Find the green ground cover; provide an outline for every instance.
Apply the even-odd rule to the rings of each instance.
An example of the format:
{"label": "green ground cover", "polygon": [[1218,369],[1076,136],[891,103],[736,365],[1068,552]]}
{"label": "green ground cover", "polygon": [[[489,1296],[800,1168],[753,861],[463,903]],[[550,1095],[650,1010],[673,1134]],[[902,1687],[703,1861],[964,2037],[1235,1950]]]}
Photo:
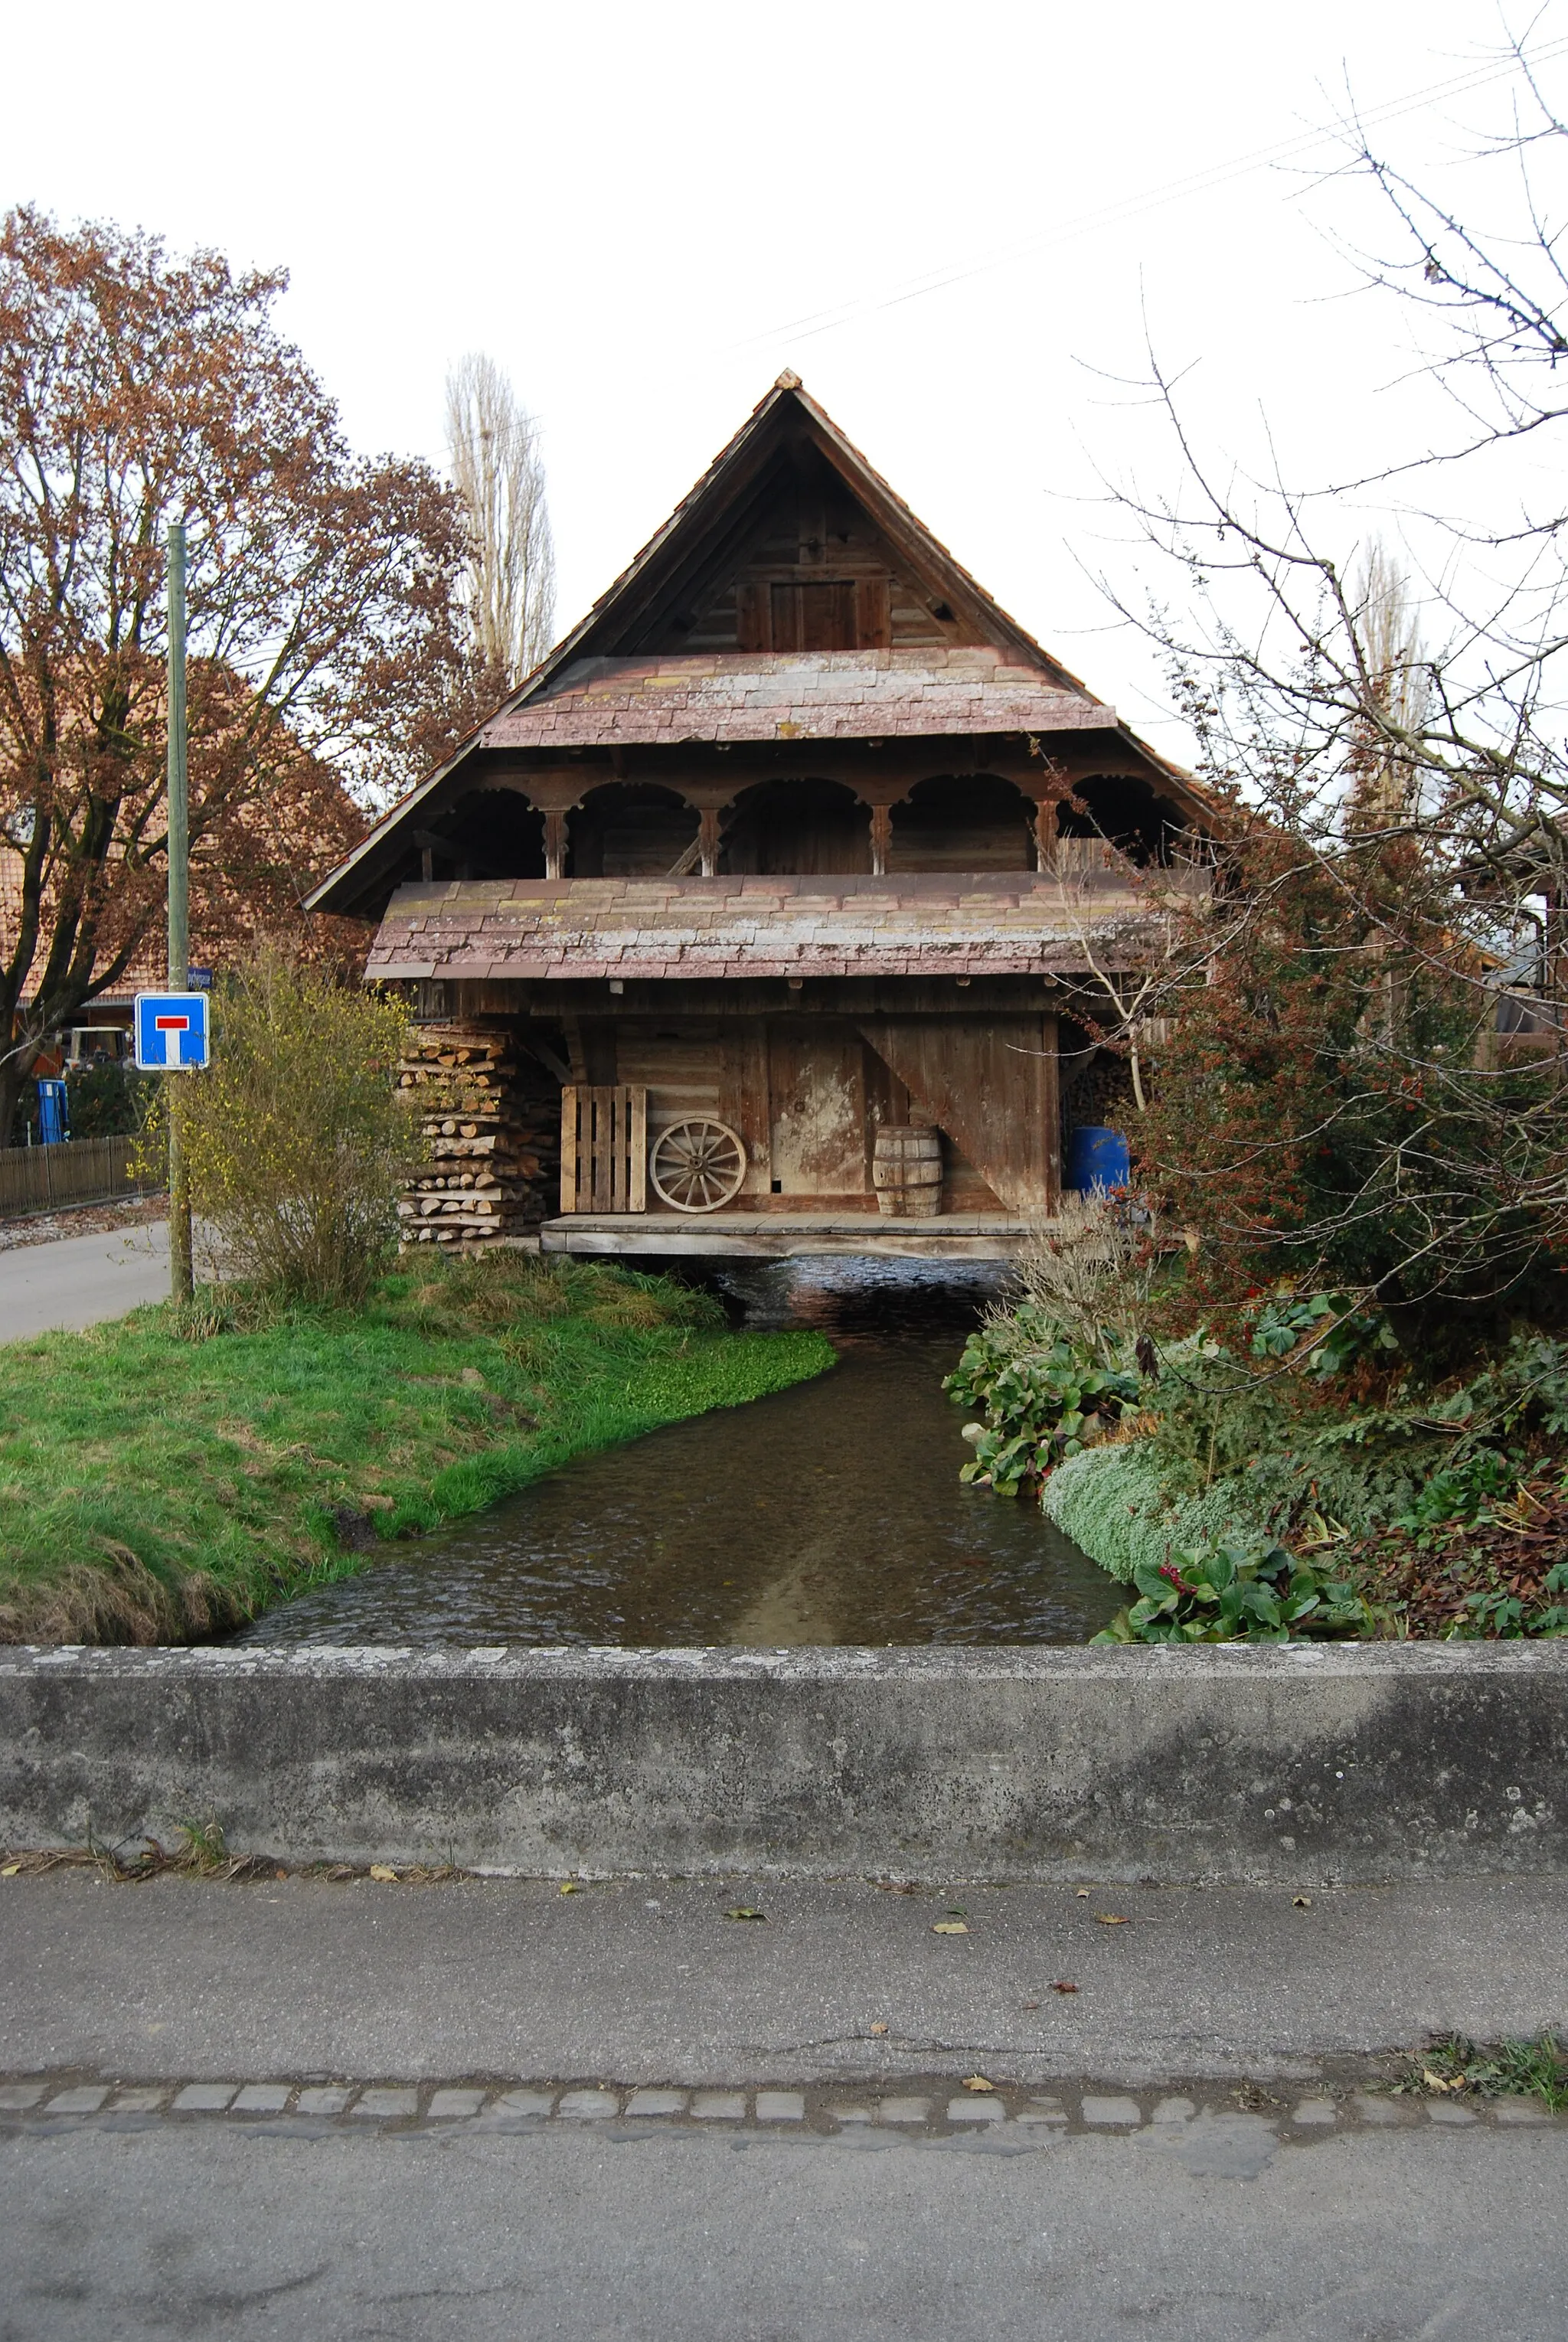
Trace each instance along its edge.
{"label": "green ground cover", "polygon": [[577,1455],[712,1409],[747,1402],[820,1373],[834,1361],[831,1346],[817,1333],[733,1333],[710,1296],[607,1266],[511,1255],[464,1264],[418,1263],[384,1277],[362,1309],[278,1307],[228,1290],[150,1309],[90,1330],[0,1346],[0,1640],[146,1642],[197,1639],[249,1618],[280,1599],[364,1566],[388,1539],[469,1514]]}
{"label": "green ground cover", "polygon": [[977,1417],[964,1428],[974,1456],[962,1476],[1003,1496],[1030,1498],[1100,1566],[1130,1587],[1130,1603],[1098,1640],[1283,1638],[1297,1635],[1521,1637],[1568,1634],[1568,1339],[1526,1326],[1463,1375],[1423,1375],[1401,1350],[1385,1318],[1348,1310],[1327,1296],[1262,1296],[1242,1342],[1230,1348],[1199,1332],[1156,1350],[1094,1318],[1071,1292],[1057,1313],[1027,1293],[995,1311],[974,1333],[945,1387]]}

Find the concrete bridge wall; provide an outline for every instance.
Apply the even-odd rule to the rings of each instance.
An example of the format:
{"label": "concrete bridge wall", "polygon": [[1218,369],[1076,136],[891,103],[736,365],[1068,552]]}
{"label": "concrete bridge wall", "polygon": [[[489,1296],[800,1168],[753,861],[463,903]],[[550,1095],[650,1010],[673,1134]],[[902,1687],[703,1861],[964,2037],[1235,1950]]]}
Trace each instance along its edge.
{"label": "concrete bridge wall", "polygon": [[0,1841],[15,1847],[170,1837],[179,1820],[216,1816],[235,1849],[309,1859],[446,1862],[528,1874],[629,1873],[1287,1881],[1295,1884],[1568,1869],[1568,1644],[1142,1650],[809,1649],[777,1652],[581,1649],[9,1651],[0,1656]]}

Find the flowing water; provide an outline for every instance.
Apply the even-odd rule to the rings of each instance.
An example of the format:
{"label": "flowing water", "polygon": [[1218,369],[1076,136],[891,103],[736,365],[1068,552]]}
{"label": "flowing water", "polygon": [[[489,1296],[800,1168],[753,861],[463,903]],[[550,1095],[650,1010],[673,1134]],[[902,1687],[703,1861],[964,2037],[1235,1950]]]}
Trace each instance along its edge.
{"label": "flowing water", "polygon": [[725,1296],[750,1326],[818,1325],[835,1341],[840,1363],[817,1380],[747,1406],[668,1427],[624,1446],[584,1456],[457,1527],[417,1540],[359,1575],[277,1607],[235,1638],[243,1643],[560,1644],[752,1646],[1083,1642],[1114,1615],[1119,1590],[1029,1502],[959,1486],[964,1415],[940,1388],[1000,1273],[991,1269],[860,1260],[783,1263],[725,1274]]}

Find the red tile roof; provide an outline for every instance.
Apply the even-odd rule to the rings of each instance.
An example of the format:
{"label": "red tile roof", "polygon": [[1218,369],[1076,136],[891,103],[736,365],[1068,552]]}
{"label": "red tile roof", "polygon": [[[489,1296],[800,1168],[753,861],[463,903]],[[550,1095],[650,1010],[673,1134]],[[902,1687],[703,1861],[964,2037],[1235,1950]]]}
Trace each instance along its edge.
{"label": "red tile roof", "polygon": [[[1101,951],[1144,929],[1154,908],[1124,866],[1059,877],[1049,874],[894,877],[774,876],[679,880],[612,879],[461,882],[402,887],[392,900],[369,956],[368,978],[640,978],[1055,974],[1083,970],[1086,933]],[[1181,886],[1183,874],[1164,872],[1162,887]]]}

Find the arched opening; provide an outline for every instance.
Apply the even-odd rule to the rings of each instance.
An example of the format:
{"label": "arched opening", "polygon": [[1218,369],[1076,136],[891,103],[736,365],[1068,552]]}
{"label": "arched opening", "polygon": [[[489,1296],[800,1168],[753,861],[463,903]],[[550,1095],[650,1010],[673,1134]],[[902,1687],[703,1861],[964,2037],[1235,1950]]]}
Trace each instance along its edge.
{"label": "arched opening", "polygon": [[872,868],[870,810],[846,786],[820,778],[764,782],[743,793],[725,822],[721,845],[721,870],[734,874],[868,875]]}
{"label": "arched opening", "polygon": [[1142,866],[1169,860],[1173,840],[1180,827],[1171,806],[1158,797],[1146,781],[1130,775],[1086,776],[1073,783],[1073,793],[1087,810],[1081,812],[1064,802],[1057,810],[1057,833],[1064,837],[1102,837],[1134,864]]}
{"label": "arched opening", "polygon": [[699,816],[676,792],[654,784],[608,783],[590,792],[568,817],[568,872],[574,877],[660,877],[695,869]]}
{"label": "arched opening", "polygon": [[906,800],[893,806],[888,866],[890,873],[1011,871],[1034,868],[1034,805],[1014,783],[990,774],[969,776],[934,776],[918,783]]}
{"label": "arched opening", "polygon": [[515,791],[502,789],[470,792],[450,807],[432,816],[429,830],[415,830],[414,837],[429,876],[434,878],[514,879],[541,878],[544,876],[544,816]]}

